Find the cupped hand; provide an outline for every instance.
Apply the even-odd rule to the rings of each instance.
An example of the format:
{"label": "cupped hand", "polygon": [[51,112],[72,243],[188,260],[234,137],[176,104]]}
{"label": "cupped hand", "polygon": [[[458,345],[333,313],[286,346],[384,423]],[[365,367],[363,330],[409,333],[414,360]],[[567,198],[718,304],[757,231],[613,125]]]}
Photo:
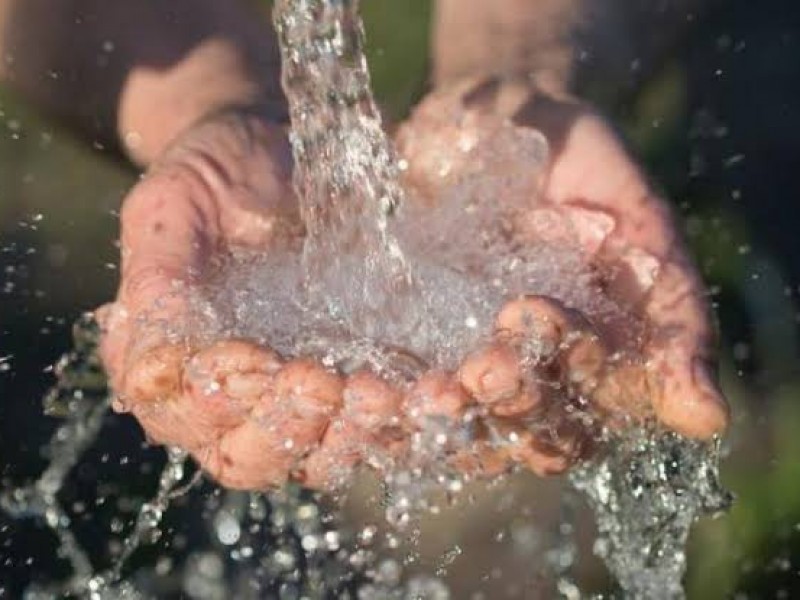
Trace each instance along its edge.
{"label": "cupped hand", "polygon": [[290,184],[291,157],[284,129],[247,112],[228,111],[209,118],[188,130],[164,152],[125,199],[121,215],[122,276],[116,301],[97,311],[103,331],[100,349],[116,395],[115,408],[133,413],[151,441],[182,447],[192,453],[204,469],[226,486],[252,489],[263,488],[284,481],[297,459],[319,440],[331,414],[338,411],[343,383],[338,376],[307,360],[284,361],[269,349],[244,340],[208,341],[203,335],[203,320],[193,306],[194,289],[204,283],[227,252],[238,247],[268,250],[273,243],[288,243],[302,233]]}
{"label": "cupped hand", "polygon": [[[715,379],[714,338],[703,286],[678,234],[667,204],[657,196],[610,126],[594,112],[570,98],[532,90],[528,84],[469,81],[429,95],[398,132],[398,147],[408,163],[407,182],[432,203],[460,176],[475,169],[481,144],[502,127],[533,128],[545,135],[551,152],[540,177],[527,178],[531,205],[517,216],[516,229],[557,239],[558,231],[568,232],[564,243],[577,244],[588,267],[597,273],[602,291],[643,327],[634,336],[624,321],[596,322],[551,298],[523,297],[509,300],[497,319],[494,342],[468,356],[458,373],[462,385],[498,418],[500,432],[513,440],[504,453],[542,473],[561,471],[586,452],[594,427],[601,423],[616,427],[631,421],[654,420],[687,437],[706,439],[725,430],[730,416]],[[521,373],[524,345],[537,338],[551,349],[540,353],[537,369],[548,370],[547,385],[526,385]],[[535,423],[542,412],[554,413],[538,420],[551,424],[543,430],[518,429],[525,419]],[[555,382],[560,393],[547,393]]]}

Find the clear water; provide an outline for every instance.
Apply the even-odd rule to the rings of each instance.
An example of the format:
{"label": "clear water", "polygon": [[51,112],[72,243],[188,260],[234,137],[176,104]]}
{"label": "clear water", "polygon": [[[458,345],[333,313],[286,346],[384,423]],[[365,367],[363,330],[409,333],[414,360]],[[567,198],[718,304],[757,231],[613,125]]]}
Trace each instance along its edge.
{"label": "clear water", "polygon": [[548,156],[547,142],[538,132],[507,127],[462,149],[481,170],[464,173],[443,190],[433,207],[404,192],[401,180],[405,165],[395,157],[371,93],[363,45],[363,28],[354,1],[282,0],[275,3],[274,18],[282,53],[283,83],[291,114],[294,180],[306,232],[301,250],[275,247],[267,256],[237,256],[210,287],[204,313],[214,315],[222,333],[249,332],[288,355],[334,353],[336,362],[380,361],[388,348],[400,349],[425,364],[452,366],[476,341],[489,334],[494,316],[504,300],[524,292],[551,295],[599,320],[617,309],[596,290],[595,276],[585,267],[577,248],[523,238],[514,221],[537,204],[530,194]]}
{"label": "clear water", "polygon": [[720,515],[729,508],[732,498],[720,485],[718,475],[719,442],[705,443],[687,440],[673,433],[651,429],[633,428],[621,435],[608,435],[606,452],[595,460],[578,467],[569,475],[573,485],[584,494],[595,516],[598,533],[594,546],[595,553],[604,560],[626,597],[671,600],[684,597],[682,581],[686,566],[686,542],[692,525],[699,517]]}
{"label": "clear water", "polygon": [[[208,337],[245,336],[267,343],[286,356],[313,355],[346,372],[367,365],[402,387],[430,366],[454,367],[467,351],[490,334],[493,319],[504,300],[522,293],[546,294],[582,311],[594,321],[632,319],[602,293],[579,248],[544,235],[532,238],[515,227],[521,214],[539,215],[547,230],[547,209],[529,194],[547,160],[547,142],[538,132],[506,126],[457,150],[482,167],[451,179],[432,206],[403,191],[404,163],[395,157],[373,99],[363,50],[363,29],[354,0],[277,0],[273,14],[283,57],[283,81],[291,113],[296,186],[306,233],[302,247],[273,248],[267,255],[237,253],[195,300],[210,323]],[[201,514],[207,540],[196,545],[185,562],[163,568],[191,598],[268,597],[448,598],[451,594],[436,573],[409,576],[399,562],[380,557],[395,544],[393,537],[377,537],[371,528],[349,534],[317,499],[292,487],[269,496],[217,492],[204,498]],[[596,514],[599,534],[595,546],[626,595],[637,598],[681,598],[685,540],[696,517],[722,510],[728,499],[717,483],[717,447],[687,441],[657,430],[634,430],[608,436],[597,459],[580,466],[570,477]],[[0,502],[4,510],[19,518],[37,518],[55,533],[72,574],[66,581],[29,590],[30,599],[71,593],[106,598],[158,596],[125,570],[138,550],[162,539],[162,521],[172,502],[200,483],[181,450],[170,450],[154,496],[142,504],[111,560],[99,565],[78,540],[57,496],[64,482],[98,434],[109,404],[97,359],[91,322],[82,322],[76,330],[76,350],[59,367],[59,384],[46,402],[48,410],[65,418],[49,447],[51,465],[32,486],[7,491]],[[432,422],[414,437],[409,457],[383,471],[386,515],[393,526],[407,532],[417,517],[464,489],[462,478],[441,465],[445,446],[470,444],[471,428]],[[552,550],[552,570],[564,597],[580,596],[568,574],[574,552],[571,540]],[[442,558],[441,573],[461,552],[455,549]],[[634,348],[639,324],[631,323],[631,344]]]}

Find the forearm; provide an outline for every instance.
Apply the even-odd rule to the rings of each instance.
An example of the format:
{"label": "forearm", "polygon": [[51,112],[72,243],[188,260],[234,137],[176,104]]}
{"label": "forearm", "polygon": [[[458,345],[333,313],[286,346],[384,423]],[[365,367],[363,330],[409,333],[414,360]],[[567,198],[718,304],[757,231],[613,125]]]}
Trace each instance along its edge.
{"label": "forearm", "polygon": [[433,51],[435,84],[445,84],[465,77],[492,76],[532,78],[542,85],[570,91],[600,86],[612,86],[618,90],[630,89],[652,70],[695,21],[718,0],[671,0],[667,2],[631,0],[497,0],[472,2],[466,10],[463,0],[437,0]]}
{"label": "forearm", "polygon": [[125,152],[140,164],[147,164],[186,127],[216,109],[235,104],[263,106],[265,111],[282,114],[278,55],[268,17],[240,0],[0,0],[0,41],[5,59],[0,70],[3,80],[51,114],[68,121],[94,139],[119,142]]}

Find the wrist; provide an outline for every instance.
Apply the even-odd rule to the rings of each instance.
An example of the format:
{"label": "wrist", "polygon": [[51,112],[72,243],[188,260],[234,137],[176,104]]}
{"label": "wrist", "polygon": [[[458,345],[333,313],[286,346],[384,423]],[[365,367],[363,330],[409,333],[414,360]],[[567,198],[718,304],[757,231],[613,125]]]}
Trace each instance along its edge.
{"label": "wrist", "polygon": [[462,0],[438,0],[433,51],[433,79],[437,86],[468,77],[533,78],[538,88],[560,92],[570,92],[600,100],[610,101],[633,90],[656,69],[672,47],[716,0],[674,0],[668,3],[658,2],[633,3],[621,0],[497,0],[477,3],[465,11]]}
{"label": "wrist", "polygon": [[286,114],[279,86],[267,87],[256,77],[236,46],[223,40],[209,40],[201,44],[189,55],[169,69],[135,68],[128,77],[121,93],[118,113],[117,132],[122,149],[138,165],[147,166],[156,158],[186,130],[216,114],[236,109],[277,122],[285,121]]}

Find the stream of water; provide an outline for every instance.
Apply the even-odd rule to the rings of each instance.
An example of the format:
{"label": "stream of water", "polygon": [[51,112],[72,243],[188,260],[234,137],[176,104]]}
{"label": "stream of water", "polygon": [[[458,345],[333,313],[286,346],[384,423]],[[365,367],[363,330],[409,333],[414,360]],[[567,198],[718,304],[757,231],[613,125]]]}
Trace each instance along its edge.
{"label": "stream of water", "polygon": [[[600,292],[577,247],[543,241],[523,244],[504,224],[536,201],[526,192],[547,160],[547,142],[538,132],[505,126],[467,149],[484,168],[463,175],[443,189],[434,208],[405,193],[401,181],[406,164],[396,158],[372,96],[363,46],[364,33],[356,0],[276,0],[273,19],[280,39],[284,86],[291,114],[295,182],[306,232],[303,249],[279,249],[266,256],[238,254],[200,300],[207,314],[216,314],[220,334],[263,340],[286,356],[313,355],[346,372],[364,364],[403,386],[429,366],[453,368],[469,348],[489,336],[495,315],[506,298],[532,293],[551,296],[595,319],[618,318],[622,310]],[[272,495],[211,494],[202,513],[216,547],[196,551],[182,566],[167,569],[191,598],[221,598],[239,584],[240,597],[271,597],[448,598],[447,588],[434,575],[404,579],[398,564],[377,562],[382,548],[366,530],[348,535],[309,494],[291,488]],[[598,530],[595,552],[604,559],[625,594],[637,598],[680,598],[686,560],[684,548],[691,524],[701,515],[723,511],[729,500],[717,481],[718,443],[699,444],[653,428],[635,429],[604,438],[597,458],[576,468],[570,479],[595,512]],[[33,485],[4,492],[0,506],[16,518],[36,518],[53,531],[72,575],[65,581],[31,587],[28,599],[84,594],[93,598],[150,597],[125,570],[139,548],[158,542],[161,523],[172,502],[200,485],[183,452],[170,449],[154,496],[140,505],[115,556],[98,567],[76,537],[58,496],[64,482],[101,429],[110,402],[95,352],[96,333],[88,320],[76,328],[76,350],[59,365],[59,383],[46,402],[49,413],[65,417],[49,446],[51,465]],[[437,470],[440,433],[469,442],[469,431],[437,431],[420,436],[407,463],[387,475],[388,514],[395,525],[406,523],[412,512],[432,506],[425,499],[437,489],[462,486],[447,470]],[[566,573],[557,573],[565,598],[577,594]],[[226,566],[232,560],[240,571],[235,582]]]}

